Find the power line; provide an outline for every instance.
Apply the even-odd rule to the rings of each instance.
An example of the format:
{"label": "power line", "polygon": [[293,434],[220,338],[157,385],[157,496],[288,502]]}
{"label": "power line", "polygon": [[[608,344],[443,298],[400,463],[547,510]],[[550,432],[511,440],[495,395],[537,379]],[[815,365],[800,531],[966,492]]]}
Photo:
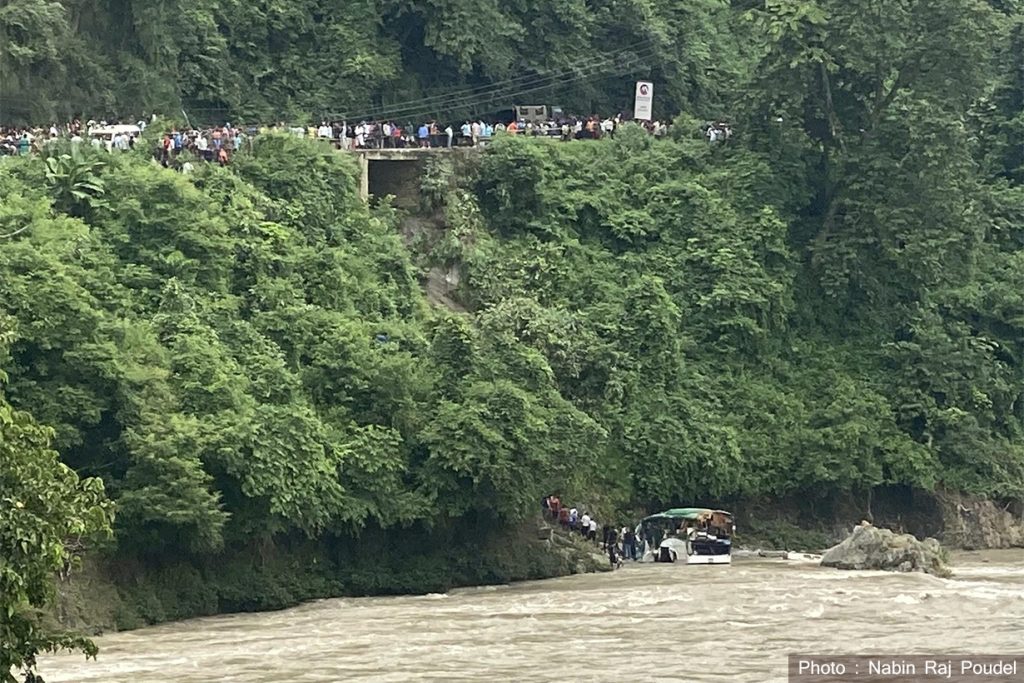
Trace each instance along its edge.
{"label": "power line", "polygon": [[[569,68],[546,75],[536,74],[526,75],[495,82],[479,88],[473,87],[453,91],[447,94],[408,100],[370,109],[358,114],[344,113],[323,113],[324,117],[329,119],[362,120],[376,120],[388,118],[411,118],[426,114],[440,114],[463,108],[471,108],[492,100],[537,92],[556,85],[570,84],[584,80],[615,66],[607,75],[617,75],[630,72],[630,68],[616,64],[626,58],[633,62],[651,57],[656,53],[659,46],[650,44],[635,52],[631,48],[650,43],[650,39],[644,39],[606,55],[590,58]],[[208,111],[222,111],[222,107]],[[202,111],[193,107],[191,111]]]}
{"label": "power line", "polygon": [[[519,76],[503,80],[492,82],[484,86],[471,86],[431,96],[385,105],[387,107],[394,107],[409,104],[424,104],[429,102],[446,100],[458,97],[475,95],[480,88],[486,89],[503,89],[524,80],[528,81],[539,77],[548,78],[558,77],[558,73],[546,77],[539,73]],[[620,57],[641,46],[648,45],[640,52],[652,52],[657,46],[650,45],[650,37],[644,39],[618,49],[614,53],[587,58],[582,64],[562,71],[569,74],[581,68],[588,68],[594,63],[606,63],[616,57]]]}
{"label": "power line", "polygon": [[[346,115],[331,114],[328,118],[345,118],[349,120],[415,117],[426,114],[437,114],[448,113],[457,109],[473,108],[490,101],[538,92],[553,86],[575,83],[589,78],[613,66],[618,66],[607,75],[628,73],[630,67],[615,64],[626,59],[633,61],[646,59],[652,56],[658,48],[649,37],[618,49],[609,54],[589,58],[565,69],[544,75],[536,74],[522,75],[490,83],[483,87],[471,86],[424,98],[407,100],[372,109],[357,115]],[[33,107],[23,103],[6,103],[3,108],[27,113]],[[230,110],[226,107],[188,108],[193,112],[225,112]]]}
{"label": "power line", "polygon": [[[545,89],[553,86],[574,83],[605,72],[613,56],[591,64],[581,72],[579,68],[561,73],[539,78],[534,77],[534,83],[526,83],[529,87],[521,88],[508,86],[483,91],[474,95],[458,97],[430,106],[426,102],[414,100],[395,108],[380,108],[360,114],[333,115],[329,118],[343,118],[351,120],[373,119],[416,116],[422,114],[449,112],[455,109],[472,107],[494,99],[527,94]],[[652,47],[632,55],[636,59],[644,59],[653,55],[656,48]],[[627,66],[626,70],[618,69],[607,74],[617,75],[631,71]]]}
{"label": "power line", "polygon": [[[351,115],[344,117],[353,119],[368,118],[385,118],[385,114],[391,116],[407,116],[414,112],[436,112],[471,106],[491,99],[529,92],[551,85],[574,82],[606,70],[612,63],[616,56],[610,56],[583,66],[582,72],[579,67],[542,77],[532,77],[532,82],[524,83],[525,88],[518,86],[507,86],[483,90],[473,95],[450,98],[446,101],[431,103],[419,100],[413,100],[386,108],[379,108],[357,115]],[[631,55],[635,59],[643,59],[652,55],[655,49],[653,47]]]}
{"label": "power line", "polygon": [[[377,118],[415,118],[425,115],[435,115],[451,112],[460,109],[471,109],[500,99],[505,100],[579,82],[601,75],[619,75],[626,72],[611,74],[602,70],[585,73],[556,82],[544,83],[527,88],[493,93],[476,99],[450,103],[444,107],[421,108],[417,110],[411,109],[400,112],[387,112]],[[354,116],[351,120],[359,120],[374,119],[370,116]]]}

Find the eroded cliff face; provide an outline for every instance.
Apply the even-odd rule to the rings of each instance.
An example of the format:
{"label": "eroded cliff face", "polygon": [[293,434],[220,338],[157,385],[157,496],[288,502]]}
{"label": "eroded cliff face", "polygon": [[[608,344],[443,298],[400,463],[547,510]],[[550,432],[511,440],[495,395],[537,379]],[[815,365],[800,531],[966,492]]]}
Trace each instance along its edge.
{"label": "eroded cliff face", "polygon": [[943,518],[944,526],[941,540],[945,546],[970,550],[1024,547],[1024,522],[1019,505],[1007,504],[998,504],[991,500],[973,498],[965,496],[948,496],[943,498]]}
{"label": "eroded cliff face", "polygon": [[851,528],[865,521],[900,534],[908,533],[920,540],[933,536],[949,549],[978,550],[1024,547],[1024,503],[992,500],[949,491],[930,492],[906,487],[893,487],[875,490],[869,511],[865,496],[840,496],[810,505],[805,501],[791,499],[746,501],[733,501],[729,503],[739,516],[740,544],[746,548],[820,551],[846,538]]}

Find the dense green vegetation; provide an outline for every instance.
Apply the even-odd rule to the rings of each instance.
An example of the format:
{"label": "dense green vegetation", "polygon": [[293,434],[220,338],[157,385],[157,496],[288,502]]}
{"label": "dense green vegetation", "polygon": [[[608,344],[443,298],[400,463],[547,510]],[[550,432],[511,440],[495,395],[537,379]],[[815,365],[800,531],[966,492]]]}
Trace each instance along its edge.
{"label": "dense green vegetation", "polygon": [[[534,512],[543,490],[594,490],[596,471],[585,466],[589,451],[601,449],[604,432],[598,423],[561,394],[544,358],[526,344],[493,335],[464,317],[430,311],[390,209],[373,211],[356,197],[355,162],[326,147],[288,137],[266,136],[226,169],[206,165],[192,178],[153,165],[143,153],[111,156],[102,151],[52,149],[47,159],[12,159],[0,175],[3,196],[0,300],[18,327],[7,335],[8,398],[54,429],[53,444],[74,471],[103,480],[118,509],[114,542],[99,548],[113,579],[128,577],[114,623],[128,625],[227,609],[277,607],[315,595],[441,589],[457,584],[537,577],[570,570],[561,560],[494,546],[507,530]],[[73,474],[63,469],[27,472],[28,484],[43,488]],[[10,520],[0,517],[0,533],[11,540],[27,533],[15,510]],[[78,513],[72,497],[52,515]],[[289,559],[290,553],[322,564],[310,566]]]}
{"label": "dense green vegetation", "polygon": [[[610,140],[564,144],[507,139],[494,142],[471,173],[433,164],[424,183],[440,229],[403,241],[400,214],[357,200],[354,162],[312,142],[266,135],[231,163],[184,176],[151,164],[142,149],[125,156],[52,148],[46,158],[7,159],[0,168],[0,292],[6,402],[0,405],[0,478],[13,475],[13,488],[77,490],[41,513],[38,560],[25,570],[0,564],[0,581],[35,581],[9,603],[19,610],[43,602],[39,578],[67,555],[53,539],[102,529],[99,488],[56,465],[50,447],[82,478],[99,477],[116,505],[115,533],[101,557],[120,567],[216,566],[217,557],[272,558],[284,548],[323,554],[333,571],[299,571],[319,588],[288,591],[294,599],[324,591],[412,590],[487,577],[488,569],[460,567],[475,539],[489,539],[534,512],[540,496],[554,490],[611,514],[621,508],[773,496],[815,501],[853,495],[869,513],[872,489],[884,485],[950,489],[1003,499],[1024,499],[1024,216],[1022,110],[1020,7],[1016,3],[774,2],[751,7],[710,3],[636,11],[635,3],[569,5],[564,15],[473,3],[471,21],[457,3],[371,7],[370,34],[328,3],[291,0],[266,5],[114,3],[90,10],[35,0],[0,5],[0,71],[5,95],[26,88],[35,113],[132,101],[161,106],[201,100],[246,115],[360,105],[391,84],[410,96],[433,83],[482,82],[601,43],[624,15],[662,38],[667,54],[650,60],[666,102],[684,109],[669,140],[656,140],[628,126]],[[429,305],[418,281],[426,268],[459,269],[461,311]],[[383,558],[411,539],[449,551],[413,566],[390,558],[398,578],[371,574],[362,552]],[[244,602],[223,575],[214,591],[198,573],[194,611],[274,605],[289,599]],[[729,116],[737,132],[727,144],[708,145],[692,116]],[[626,79],[588,81],[573,97],[615,103]],[[26,536],[3,478],[0,539]],[[163,607],[132,612],[139,622],[189,613]],[[550,41],[542,51],[520,51],[527,34]],[[24,655],[57,641],[29,633]],[[566,24],[535,32],[525,20]],[[18,456],[41,464],[22,471]],[[280,41],[252,34],[279,30]]]}
{"label": "dense green vegetation", "polygon": [[[255,3],[226,0],[109,0],[93,4],[68,0],[21,0],[0,3],[0,119],[33,122],[83,113],[92,117],[186,110],[195,121],[265,121],[332,114],[360,117],[377,113],[400,119],[451,114],[481,113],[549,99],[584,110],[626,108],[632,92],[628,77],[650,76],[659,80],[659,98],[666,114],[694,101],[711,107],[721,103],[715,80],[735,77],[737,45],[729,33],[730,9],[724,2],[660,4],[639,0],[572,0],[555,5],[453,0],[429,3],[404,0],[261,0]],[[514,102],[518,93],[526,93],[526,102]]]}
{"label": "dense green vegetation", "polygon": [[[0,680],[13,683],[12,668],[32,669],[37,652],[64,649],[80,649],[95,655],[95,648],[88,640],[48,623],[45,608],[54,594],[54,573],[65,575],[78,564],[84,545],[110,531],[111,503],[105,499],[102,482],[94,478],[81,481],[50,447],[50,430],[39,425],[25,412],[13,409],[0,393],[0,545],[4,550],[0,560]],[[12,320],[0,314],[0,358],[4,358],[11,335]]]}

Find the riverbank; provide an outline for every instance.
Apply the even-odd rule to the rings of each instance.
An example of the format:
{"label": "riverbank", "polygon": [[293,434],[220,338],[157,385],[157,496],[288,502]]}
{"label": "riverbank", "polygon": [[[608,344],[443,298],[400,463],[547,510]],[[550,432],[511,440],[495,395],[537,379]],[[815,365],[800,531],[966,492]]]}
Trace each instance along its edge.
{"label": "riverbank", "polygon": [[439,531],[424,535],[411,531],[368,533],[357,539],[336,539],[322,543],[284,541],[232,548],[214,555],[181,559],[93,557],[68,580],[60,583],[57,617],[65,626],[91,634],[132,629],[182,619],[228,613],[274,611],[322,598],[443,593],[458,587],[496,585],[607,570],[607,559],[579,537],[556,530],[549,532],[538,519],[513,529],[489,534],[480,543],[454,542]]}
{"label": "riverbank", "polygon": [[[93,558],[67,582],[61,584],[58,617],[67,626],[93,634],[217,614],[280,610],[320,598],[443,593],[458,587],[496,585],[608,570],[606,557],[578,536],[553,529],[538,518],[509,531],[472,530],[463,534],[440,530],[369,531],[358,538],[335,538],[321,542],[286,540],[230,548],[218,554],[187,558]],[[926,497],[920,491],[912,496],[881,495],[875,515],[878,527],[912,523],[906,530],[920,537],[935,536],[949,549],[1008,548],[1024,546],[1024,527],[1012,509],[988,501],[948,495]],[[736,557],[803,559],[806,553],[820,553],[844,538],[859,520],[856,508],[839,503],[828,510],[829,515],[816,520],[792,501],[747,501],[731,504],[739,513]]]}
{"label": "riverbank", "polygon": [[[646,677],[714,683],[762,683],[786,680],[786,653],[804,651],[810,642],[822,652],[872,651],[909,653],[1013,651],[1019,646],[1019,623],[1024,617],[1024,551],[989,551],[954,555],[954,578],[942,579],[918,573],[844,572],[806,563],[745,559],[725,568],[629,563],[620,571],[514,584],[507,587],[457,590],[445,595],[325,600],[274,613],[230,615],[173,623],[128,634],[112,634],[98,639],[99,660],[87,661],[79,655],[42,656],[39,669],[49,683],[107,683],[111,681],[173,681],[177,683],[274,683],[278,681],[365,680],[400,683],[412,680],[505,681],[509,680],[608,681]],[[715,651],[726,636],[732,655],[711,664],[668,660],[664,643],[675,634],[685,634],[687,647],[696,652]],[[607,653],[627,652],[640,673],[633,676],[608,665]],[[682,574],[700,575],[700,581],[680,580]]]}

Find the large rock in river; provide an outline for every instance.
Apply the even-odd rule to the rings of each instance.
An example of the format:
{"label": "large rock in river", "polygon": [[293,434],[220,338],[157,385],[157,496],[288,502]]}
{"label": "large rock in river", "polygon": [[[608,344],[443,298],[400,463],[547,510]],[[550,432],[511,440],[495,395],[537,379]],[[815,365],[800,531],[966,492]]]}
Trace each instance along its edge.
{"label": "large rock in river", "polygon": [[865,522],[854,528],[852,534],[839,544],[826,551],[821,560],[821,565],[843,569],[870,569],[906,572],[919,571],[943,577],[948,577],[951,573],[945,561],[945,553],[938,542],[932,538],[920,541],[910,534],[896,534],[887,529],[877,528]]}

